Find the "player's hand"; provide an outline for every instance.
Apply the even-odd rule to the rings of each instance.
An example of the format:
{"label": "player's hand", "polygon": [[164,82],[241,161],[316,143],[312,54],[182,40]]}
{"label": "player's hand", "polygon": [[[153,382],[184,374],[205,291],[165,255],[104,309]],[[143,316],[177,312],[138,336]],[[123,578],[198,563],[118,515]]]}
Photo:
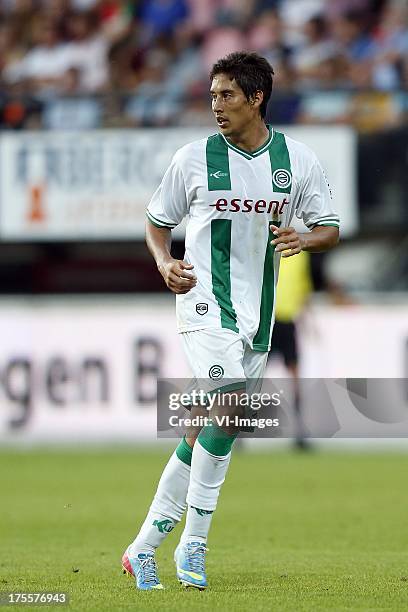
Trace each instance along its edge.
{"label": "player's hand", "polygon": [[275,238],[271,241],[271,245],[275,246],[275,252],[282,252],[282,257],[289,257],[297,254],[301,252],[303,245],[302,238],[293,227],[278,227],[274,225],[270,225],[270,230]]}
{"label": "player's hand", "polygon": [[171,259],[170,260],[158,266],[159,270],[162,275],[167,286],[170,290],[176,294],[187,294],[197,283],[197,279],[195,275],[187,270],[192,270],[194,266],[181,260]]}

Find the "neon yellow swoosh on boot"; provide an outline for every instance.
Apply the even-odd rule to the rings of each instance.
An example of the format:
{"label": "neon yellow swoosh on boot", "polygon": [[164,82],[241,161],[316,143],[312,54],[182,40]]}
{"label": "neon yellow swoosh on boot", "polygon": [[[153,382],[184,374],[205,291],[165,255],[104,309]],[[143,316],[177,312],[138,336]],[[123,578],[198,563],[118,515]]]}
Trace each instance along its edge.
{"label": "neon yellow swoosh on boot", "polygon": [[178,568],[178,572],[181,573],[185,574],[190,577],[197,580],[202,580],[203,578],[203,576],[194,572],[189,571]]}

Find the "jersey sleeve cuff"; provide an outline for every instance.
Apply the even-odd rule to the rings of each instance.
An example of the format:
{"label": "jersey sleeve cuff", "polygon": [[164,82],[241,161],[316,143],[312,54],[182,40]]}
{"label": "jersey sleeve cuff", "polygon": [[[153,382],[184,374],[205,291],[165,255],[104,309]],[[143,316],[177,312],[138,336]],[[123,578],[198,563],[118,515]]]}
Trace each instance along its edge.
{"label": "jersey sleeve cuff", "polygon": [[175,229],[173,228],[175,228],[177,224],[173,224],[166,222],[160,220],[155,217],[147,210],[146,215],[149,221],[155,226],[159,228]]}
{"label": "jersey sleeve cuff", "polygon": [[338,217],[328,217],[311,221],[307,223],[306,224],[309,229],[312,229],[317,226],[331,226],[339,228],[340,226],[340,221]]}

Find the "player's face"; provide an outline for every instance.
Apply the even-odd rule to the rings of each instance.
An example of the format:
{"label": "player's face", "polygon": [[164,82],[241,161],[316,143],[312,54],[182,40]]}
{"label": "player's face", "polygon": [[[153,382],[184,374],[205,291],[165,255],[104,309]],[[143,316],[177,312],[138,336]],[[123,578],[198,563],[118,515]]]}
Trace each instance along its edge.
{"label": "player's face", "polygon": [[234,79],[231,80],[228,75],[221,73],[215,76],[212,82],[210,91],[212,103],[212,108],[221,133],[226,137],[239,135],[243,130],[248,128],[248,124],[255,118],[259,116],[259,104],[255,105],[248,101],[244,93]]}

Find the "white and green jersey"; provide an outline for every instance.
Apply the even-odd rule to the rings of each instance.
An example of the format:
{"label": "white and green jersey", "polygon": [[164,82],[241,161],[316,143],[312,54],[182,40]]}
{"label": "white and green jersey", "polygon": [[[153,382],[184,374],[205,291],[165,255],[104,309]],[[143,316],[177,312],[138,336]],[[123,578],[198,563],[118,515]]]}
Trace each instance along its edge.
{"label": "white and green jersey", "polygon": [[150,222],[158,227],[173,229],[187,216],[185,260],[193,265],[198,284],[185,295],[177,295],[177,316],[179,332],[211,328],[227,328],[240,334],[254,350],[269,351],[274,315],[275,292],[280,258],[270,243],[273,237],[269,229],[271,223],[284,226],[289,225],[294,213],[310,228],[319,225],[339,226],[339,219],[333,208],[329,186],[315,154],[306,146],[269,127],[269,137],[266,143],[256,151],[249,153],[233,145],[220,133],[189,144],[178,150],[148,206],[147,215]]}

